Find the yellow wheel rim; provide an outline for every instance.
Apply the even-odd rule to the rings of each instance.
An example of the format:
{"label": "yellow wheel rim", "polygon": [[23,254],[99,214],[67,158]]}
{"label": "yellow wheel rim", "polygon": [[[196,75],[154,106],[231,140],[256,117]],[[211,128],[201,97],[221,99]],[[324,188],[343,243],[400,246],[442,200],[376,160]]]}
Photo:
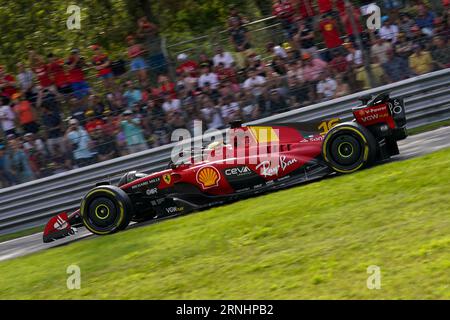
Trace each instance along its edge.
{"label": "yellow wheel rim", "polygon": [[109,208],[105,205],[98,205],[95,209],[95,214],[98,219],[103,220],[104,220],[108,218],[110,214],[110,212]]}

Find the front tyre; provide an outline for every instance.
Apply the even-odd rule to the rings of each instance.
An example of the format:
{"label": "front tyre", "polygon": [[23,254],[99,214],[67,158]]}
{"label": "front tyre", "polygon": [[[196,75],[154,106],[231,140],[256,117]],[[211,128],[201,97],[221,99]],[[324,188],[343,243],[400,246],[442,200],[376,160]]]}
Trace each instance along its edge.
{"label": "front tyre", "polygon": [[82,201],[80,209],[80,213],[84,226],[93,233],[99,235],[105,235],[114,233],[122,230],[126,228],[130,222],[133,215],[133,206],[127,194],[120,188],[113,186],[100,186],[89,191]]}
{"label": "front tyre", "polygon": [[342,123],[344,124],[337,125],[326,134],[322,147],[322,156],[327,163],[334,171],[342,173],[351,173],[356,171],[373,163],[376,155],[376,143],[375,139],[369,130],[356,123]]}

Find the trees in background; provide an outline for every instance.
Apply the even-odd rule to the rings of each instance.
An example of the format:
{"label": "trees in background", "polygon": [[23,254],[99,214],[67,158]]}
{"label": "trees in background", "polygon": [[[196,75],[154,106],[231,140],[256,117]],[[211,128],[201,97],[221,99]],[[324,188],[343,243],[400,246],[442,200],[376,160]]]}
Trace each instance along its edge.
{"label": "trees in background", "polygon": [[25,61],[31,49],[43,54],[51,52],[58,56],[65,56],[71,48],[76,47],[83,49],[94,43],[99,44],[107,49],[113,57],[123,54],[125,37],[136,30],[136,19],[144,15],[159,25],[162,32],[170,41],[184,40],[215,29],[222,30],[226,24],[230,4],[236,4],[249,18],[256,18],[261,16],[262,8],[267,7],[270,11],[271,1],[269,0],[131,0],[81,0],[70,2],[81,7],[81,30],[68,30],[65,23],[70,15],[66,13],[68,2],[57,0],[36,1],[24,0],[0,0],[0,10],[2,18],[0,20],[0,64],[5,64],[12,69],[19,60]]}

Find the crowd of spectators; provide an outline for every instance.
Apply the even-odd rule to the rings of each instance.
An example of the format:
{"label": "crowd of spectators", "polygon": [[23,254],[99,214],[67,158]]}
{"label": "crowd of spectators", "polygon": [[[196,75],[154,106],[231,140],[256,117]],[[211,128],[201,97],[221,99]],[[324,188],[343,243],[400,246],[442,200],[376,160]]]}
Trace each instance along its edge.
{"label": "crowd of spectators", "polygon": [[[125,38],[124,49],[129,61],[111,61],[103,48],[95,44],[85,51],[89,58],[84,58],[79,49],[73,49],[65,59],[49,54],[44,57],[30,49],[28,61],[17,63],[15,75],[0,66],[0,187],[6,187],[169,143],[172,130],[179,128],[193,129],[194,120],[202,120],[205,129],[226,127],[230,121],[239,119],[248,121],[339,97],[375,86],[391,83],[417,75],[449,67],[450,61],[448,8],[438,15],[419,0],[416,6],[416,16],[395,10],[382,17],[383,24],[380,30],[372,32],[362,26],[360,7],[345,7],[344,1],[336,0],[303,1],[275,0],[273,4],[273,14],[281,25],[286,40],[280,43],[269,42],[263,50],[253,47],[251,32],[246,27],[247,20],[235,6],[231,8],[227,24],[231,51],[219,45],[212,54],[203,53],[196,57],[182,52],[176,56],[176,77],[170,76],[165,56],[161,53],[158,27],[142,17],[137,23],[137,32]],[[100,89],[94,89],[93,82],[100,82]],[[97,80],[87,77],[93,71]],[[364,44],[360,49],[358,38]]]}

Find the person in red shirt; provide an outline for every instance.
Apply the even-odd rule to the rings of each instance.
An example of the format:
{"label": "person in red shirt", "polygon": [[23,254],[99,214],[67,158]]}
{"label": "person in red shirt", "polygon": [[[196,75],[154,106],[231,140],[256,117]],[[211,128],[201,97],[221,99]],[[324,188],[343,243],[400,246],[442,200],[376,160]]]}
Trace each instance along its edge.
{"label": "person in red shirt", "polygon": [[45,89],[50,89],[53,85],[53,81],[50,77],[49,72],[47,65],[42,57],[35,52],[34,51],[30,51],[29,55],[30,65],[32,70],[36,76],[41,87]]}
{"label": "person in red shirt", "polygon": [[[340,16],[342,22],[345,27],[346,32],[348,36],[354,36],[355,30],[353,29],[352,18],[357,28],[359,34],[363,33],[363,28],[360,21],[361,15],[360,10],[356,7],[355,7],[351,5],[348,9],[346,8],[342,11],[339,12]],[[352,12],[352,17],[348,16],[348,12]]]}
{"label": "person in red shirt", "polygon": [[47,57],[48,59],[47,70],[50,77],[57,89],[60,94],[64,95],[65,98],[72,93],[72,89],[64,68],[64,61],[61,59],[57,59],[51,52]]}
{"label": "person in red shirt", "polygon": [[218,76],[219,81],[222,83],[228,82],[228,81],[234,84],[237,84],[238,82],[237,76],[235,70],[232,68],[226,68],[223,62],[220,62],[218,66],[215,68],[215,72]]}
{"label": "person in red shirt", "polygon": [[295,15],[295,11],[294,8],[289,0],[273,0],[272,15],[277,17],[281,23],[281,24],[287,35],[290,39],[292,37],[295,30],[295,25],[293,24]]}
{"label": "person in red shirt", "polygon": [[323,37],[325,44],[328,49],[332,49],[341,46],[343,42],[340,38],[340,33],[339,35],[338,27],[336,22],[333,18],[331,14],[328,14],[320,21],[319,25],[319,29]]}
{"label": "person in red shirt", "polygon": [[86,64],[84,58],[80,56],[80,53],[78,49],[72,49],[71,54],[66,62],[68,66],[69,71],[68,72],[68,79],[70,83],[75,97],[81,99],[89,95],[90,91],[90,87],[85,80],[83,68]]}
{"label": "person in red shirt", "polygon": [[196,62],[192,60],[188,60],[188,55],[184,53],[180,53],[177,58],[180,63],[180,64],[176,70],[177,75],[181,75],[187,72],[188,73],[193,77],[198,77],[198,73],[197,71],[199,66]]}
{"label": "person in red shirt", "polygon": [[156,96],[161,96],[166,93],[170,94],[171,99],[176,99],[177,95],[175,89],[175,83],[171,82],[170,82],[168,77],[164,75],[159,75],[158,80],[159,87],[153,90],[153,96],[158,97]]}
{"label": "person in red shirt", "polygon": [[324,14],[329,12],[333,10],[332,0],[317,0],[318,8],[319,8],[319,12],[320,14]]}
{"label": "person in red shirt", "polygon": [[17,93],[15,77],[11,75],[6,73],[4,67],[0,65],[0,96],[4,96],[10,98],[11,98],[13,94]]}
{"label": "person in red shirt", "polygon": [[97,127],[103,127],[104,123],[104,121],[100,118],[95,116],[95,112],[92,110],[90,109],[85,112],[85,116],[87,120],[85,126],[86,131],[91,134]]}
{"label": "person in red shirt", "polygon": [[342,73],[342,74],[348,72],[349,68],[349,64],[346,58],[342,53],[342,51],[338,49],[334,49],[336,50],[332,52],[333,59],[329,62],[329,67],[333,75],[335,76]]}
{"label": "person in red shirt", "polygon": [[316,14],[315,9],[313,5],[313,0],[298,0],[298,7],[301,18],[306,19],[314,17]]}
{"label": "person in red shirt", "polygon": [[92,62],[98,72],[98,77],[102,78],[105,86],[108,90],[112,88],[113,82],[113,75],[111,67],[111,63],[108,57],[102,50],[100,46],[96,45],[92,45],[91,48],[94,52],[94,56],[92,58]]}

